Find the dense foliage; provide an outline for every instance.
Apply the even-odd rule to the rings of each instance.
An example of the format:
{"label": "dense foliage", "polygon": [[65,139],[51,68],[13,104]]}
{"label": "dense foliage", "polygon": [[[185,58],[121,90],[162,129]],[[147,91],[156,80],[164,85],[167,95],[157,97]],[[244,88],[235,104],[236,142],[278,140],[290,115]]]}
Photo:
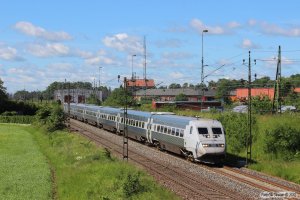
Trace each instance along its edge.
{"label": "dense foliage", "polygon": [[36,115],[36,120],[37,124],[42,126],[46,128],[46,129],[51,132],[62,129],[65,127],[64,121],[65,123],[65,115],[62,108],[57,104],[54,104],[50,105],[45,105],[39,109]]}
{"label": "dense foliage", "polygon": [[[219,114],[217,118],[222,124],[225,129],[226,135],[227,145],[228,149],[230,152],[238,154],[239,153],[246,148],[247,142],[248,139],[249,141],[249,134],[248,119],[246,114],[236,113],[230,113],[226,112],[226,113]],[[252,129],[253,129],[255,129],[256,125],[256,119],[254,116],[252,119]],[[252,136],[253,140],[254,139],[256,138]],[[253,130],[253,134],[255,131]]]}
{"label": "dense foliage", "polygon": [[284,125],[279,125],[271,129],[266,131],[265,148],[266,153],[271,153],[276,154],[285,159],[291,159],[295,157],[300,157],[300,130],[293,127],[288,126]]}
{"label": "dense foliage", "polygon": [[178,101],[187,101],[188,99],[186,95],[182,93],[178,94],[176,97],[175,95],[175,100]]}
{"label": "dense foliage", "polygon": [[27,124],[31,124],[34,120],[34,116],[22,115],[6,116],[2,116],[1,114],[0,119],[0,123],[10,123]]}
{"label": "dense foliage", "polygon": [[258,97],[253,97],[252,100],[252,110],[254,113],[261,114],[271,113],[272,111],[272,101],[268,98],[270,97],[266,96],[261,97],[257,96]]}
{"label": "dense foliage", "polygon": [[15,111],[17,114],[22,115],[35,115],[35,114],[38,109],[39,108],[35,105],[37,104],[30,103],[26,103],[21,101],[19,102],[9,100],[5,100],[7,101],[2,102],[2,104],[0,108],[0,113],[6,112],[7,111],[12,112],[10,111]]}
{"label": "dense foliage", "polygon": [[91,94],[87,99],[88,100],[86,100],[88,104],[101,105],[101,101],[99,100],[95,94]]}
{"label": "dense foliage", "polygon": [[124,106],[126,101],[128,106],[134,106],[136,103],[132,96],[132,93],[129,91],[125,92],[125,91],[122,87],[114,90],[111,94],[103,103],[103,105],[108,106],[112,106],[117,107]]}

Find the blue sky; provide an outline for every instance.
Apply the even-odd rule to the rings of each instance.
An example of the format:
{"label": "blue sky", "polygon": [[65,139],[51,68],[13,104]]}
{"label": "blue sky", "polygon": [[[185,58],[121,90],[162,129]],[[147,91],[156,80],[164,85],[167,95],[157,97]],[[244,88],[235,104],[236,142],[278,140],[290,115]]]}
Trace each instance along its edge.
{"label": "blue sky", "polygon": [[[134,71],[138,77],[143,78],[143,38],[146,37],[147,51],[147,77],[154,79],[157,84],[168,85],[173,82],[182,83],[186,82],[195,84],[200,83],[201,71],[201,36],[202,30],[207,29],[209,33],[204,33],[204,58],[206,81],[228,78],[235,79],[247,78],[247,68],[243,63],[243,59],[248,59],[248,51],[251,50],[252,60],[257,59],[257,63],[253,67],[253,74],[256,73],[258,78],[265,76],[274,78],[276,70],[276,62],[278,46],[282,46],[282,76],[289,76],[300,72],[300,16],[299,12],[300,2],[295,0],[280,1],[276,2],[255,0],[247,1],[229,0],[225,1],[179,0],[159,0],[144,1],[140,0],[114,1],[93,0],[87,1],[56,1],[21,1],[1,1],[0,16],[0,77],[4,82],[8,92],[13,92],[24,89],[31,91],[36,90],[43,90],[54,81],[81,81],[98,82],[100,77],[102,85],[106,85],[113,88],[118,86],[117,75],[131,77],[132,55],[137,54],[133,59]],[[220,66],[224,66],[219,70],[209,73]]]}

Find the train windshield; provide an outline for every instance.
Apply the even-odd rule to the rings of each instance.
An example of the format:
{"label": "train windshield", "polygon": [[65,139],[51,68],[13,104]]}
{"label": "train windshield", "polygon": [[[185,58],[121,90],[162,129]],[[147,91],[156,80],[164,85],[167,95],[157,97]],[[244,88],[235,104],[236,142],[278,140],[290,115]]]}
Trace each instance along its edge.
{"label": "train windshield", "polygon": [[198,133],[202,135],[204,134],[208,134],[208,129],[203,127],[198,127]]}
{"label": "train windshield", "polygon": [[218,134],[218,135],[222,134],[222,132],[221,128],[212,128],[213,135],[214,134]]}

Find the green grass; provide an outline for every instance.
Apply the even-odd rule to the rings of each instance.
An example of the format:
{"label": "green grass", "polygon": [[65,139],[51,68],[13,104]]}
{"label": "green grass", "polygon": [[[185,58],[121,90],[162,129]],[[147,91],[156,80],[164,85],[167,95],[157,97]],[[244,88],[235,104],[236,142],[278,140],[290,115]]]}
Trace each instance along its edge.
{"label": "green grass", "polygon": [[252,151],[253,159],[257,162],[249,166],[251,168],[260,171],[292,181],[296,183],[300,184],[300,161],[299,157],[291,161],[286,160],[277,155],[265,153],[264,150],[266,136],[265,135],[265,131],[271,129],[277,125],[289,126],[300,130],[300,115],[297,113],[286,113],[286,114],[271,116],[273,115],[267,115],[259,116],[257,121],[258,125],[258,130],[255,134],[256,139],[253,145]]}
{"label": "green grass", "polygon": [[164,189],[160,186],[156,184],[154,180],[143,172],[138,170],[126,162],[119,161],[111,157],[109,152],[96,146],[91,142],[80,136],[75,134],[70,134],[63,131],[59,131],[49,134],[41,134],[40,130],[30,127],[34,137],[39,144],[43,153],[47,156],[56,172],[57,199],[62,199],[179,199],[174,194]]}
{"label": "green grass", "polygon": [[51,184],[50,171],[46,159],[40,151],[31,134],[27,130],[27,126],[13,125],[8,125],[0,124],[0,199],[51,199]]}

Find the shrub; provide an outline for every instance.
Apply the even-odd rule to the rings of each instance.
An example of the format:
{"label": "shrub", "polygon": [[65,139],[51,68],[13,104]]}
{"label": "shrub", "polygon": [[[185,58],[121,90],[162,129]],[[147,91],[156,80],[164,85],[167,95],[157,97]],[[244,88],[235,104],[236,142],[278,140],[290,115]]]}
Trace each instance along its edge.
{"label": "shrub", "polygon": [[14,116],[0,116],[0,122],[3,123],[11,123],[26,124],[30,124],[34,121],[34,117],[33,116],[23,115],[16,115]]}
{"label": "shrub", "polygon": [[265,147],[265,152],[272,153],[273,153],[280,156],[285,159],[291,159],[299,154],[300,150],[300,130],[295,128],[290,127],[285,125],[279,125],[273,129],[269,130],[266,130]]}
{"label": "shrub", "polygon": [[17,112],[15,111],[6,111],[2,113],[1,116],[13,116],[17,115]]}
{"label": "shrub", "polygon": [[37,123],[38,124],[45,127],[48,131],[52,132],[58,130],[63,129],[65,126],[64,121],[65,123],[65,115],[62,108],[58,105],[56,104],[55,104],[48,106],[46,105],[39,109],[37,113],[35,118]]}
{"label": "shrub", "polygon": [[[248,119],[246,114],[238,113],[221,113],[217,118],[222,124],[225,129],[226,133],[227,146],[229,151],[236,154],[237,153],[241,152],[242,150],[246,148],[248,135],[249,131],[248,126]],[[256,118],[252,116],[252,128],[256,123]],[[254,127],[252,133],[254,133],[255,129]]]}
{"label": "shrub", "polygon": [[127,175],[127,177],[123,186],[124,193],[127,198],[133,195],[143,191],[144,189],[144,188],[141,184],[140,175],[141,174],[137,173],[132,175],[131,174]]}

